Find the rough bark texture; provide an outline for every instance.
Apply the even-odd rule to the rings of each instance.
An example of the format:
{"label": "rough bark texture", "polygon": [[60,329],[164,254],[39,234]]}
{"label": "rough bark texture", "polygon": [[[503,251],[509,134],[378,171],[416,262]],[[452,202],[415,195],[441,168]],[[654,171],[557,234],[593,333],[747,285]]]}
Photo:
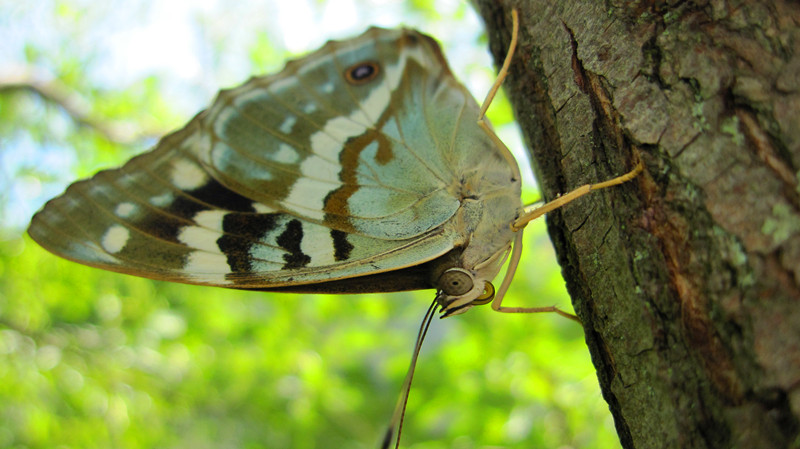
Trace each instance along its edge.
{"label": "rough bark texture", "polygon": [[493,55],[501,62],[510,41],[510,8],[520,11],[521,26],[519,47],[505,86],[531,150],[534,170],[548,199],[586,183],[602,181],[629,170],[639,157],[646,163],[646,172],[633,182],[590,195],[548,216],[548,225],[575,307],[586,328],[586,337],[605,398],[609,404],[624,448],[797,448],[800,416],[800,233],[800,3],[793,1],[540,1],[489,0],[476,2],[487,24]]}

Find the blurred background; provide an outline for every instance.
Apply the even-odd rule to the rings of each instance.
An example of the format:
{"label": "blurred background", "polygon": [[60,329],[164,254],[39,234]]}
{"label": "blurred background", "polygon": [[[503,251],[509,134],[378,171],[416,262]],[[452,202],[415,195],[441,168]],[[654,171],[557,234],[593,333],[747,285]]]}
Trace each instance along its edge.
{"label": "blurred background", "polygon": [[[254,75],[278,71],[286,60],[315,49],[329,39],[356,35],[370,25],[416,27],[440,40],[456,75],[482,100],[494,76],[480,20],[468,4],[459,0],[392,0],[190,1],[0,0],[0,389],[0,448],[375,448],[385,430],[409,362],[417,327],[434,294],[430,291],[376,295],[323,296],[253,293],[155,282],[81,266],[45,253],[23,233],[32,214],[71,182],[122,162],[152,146],[161,135],[180,127],[211,102],[218,89],[237,85]],[[420,358],[404,424],[403,448],[607,448],[619,445],[607,407],[600,393],[579,325],[557,316],[497,314],[487,307],[433,323]],[[571,307],[541,219],[526,228],[525,253],[506,305]],[[522,147],[507,103],[501,95],[489,113],[503,140],[522,159]],[[524,197],[535,200],[536,192],[528,189]]]}

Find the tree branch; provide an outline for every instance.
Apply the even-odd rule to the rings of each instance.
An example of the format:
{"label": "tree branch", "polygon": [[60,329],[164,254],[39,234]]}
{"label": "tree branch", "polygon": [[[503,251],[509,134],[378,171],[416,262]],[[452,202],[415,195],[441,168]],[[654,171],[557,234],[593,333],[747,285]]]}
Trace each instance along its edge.
{"label": "tree branch", "polygon": [[603,394],[610,407],[624,448],[796,447],[800,426],[800,193],[797,189],[800,166],[800,83],[798,79],[800,6],[794,1],[729,2],[622,2],[478,0],[496,61],[501,61],[508,44],[510,8],[519,9],[521,30],[517,54],[505,85],[527,142],[539,183],[547,199],[577,186],[611,178],[625,171],[640,151],[647,170],[635,181],[594,194],[547,215],[547,223],[577,314],[581,319]]}
{"label": "tree branch", "polygon": [[12,95],[19,92],[26,92],[32,94],[47,103],[53,104],[63,110],[77,125],[92,129],[111,142],[126,145],[148,138],[159,135],[161,133],[133,132],[130,126],[119,125],[92,117],[90,103],[57,79],[46,80],[41,76],[37,75],[35,70],[29,67],[20,67],[0,73],[0,95]]}

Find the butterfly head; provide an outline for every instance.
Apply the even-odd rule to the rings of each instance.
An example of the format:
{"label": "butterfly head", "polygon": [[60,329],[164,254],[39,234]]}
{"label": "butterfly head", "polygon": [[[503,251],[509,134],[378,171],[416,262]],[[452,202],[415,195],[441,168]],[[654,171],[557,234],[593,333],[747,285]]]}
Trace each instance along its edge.
{"label": "butterfly head", "polygon": [[463,268],[454,267],[446,270],[442,273],[437,282],[437,292],[436,301],[441,308],[442,318],[463,313],[476,305],[483,305],[493,301],[495,294],[495,289],[492,283],[478,278],[470,271]]}
{"label": "butterfly head", "polygon": [[[464,313],[474,306],[487,304],[493,301],[497,293],[492,281],[500,270],[509,252],[509,244],[488,258],[474,265],[468,262],[468,252],[456,251],[452,253],[448,263],[446,262],[433,271],[434,277],[434,285],[437,290],[436,300],[442,314],[441,318]],[[502,295],[503,291],[498,292]]]}

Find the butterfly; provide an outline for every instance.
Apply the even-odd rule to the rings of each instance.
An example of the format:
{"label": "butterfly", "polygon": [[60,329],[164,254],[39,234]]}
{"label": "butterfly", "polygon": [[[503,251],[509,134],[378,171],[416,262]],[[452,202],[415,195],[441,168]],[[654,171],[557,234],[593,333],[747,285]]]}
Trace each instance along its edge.
{"label": "butterfly", "polygon": [[[329,42],[317,51],[289,63],[277,74],[252,78],[239,87],[221,91],[211,106],[194,117],[185,127],[161,139],[154,148],[122,165],[73,184],[60,196],[49,201],[33,218],[28,232],[35,241],[54,254],[90,266],[165,281],[262,291],[338,293],[390,292],[434,288],[437,295],[424,323],[429,323],[435,309],[443,317],[463,313],[477,305],[492,303],[492,309],[508,312],[552,311],[572,317],[554,307],[510,308],[501,305],[520,258],[522,229],[529,221],[592,190],[619,184],[636,176],[641,167],[605,183],[585,186],[539,208],[524,207],[521,201],[521,175],[515,159],[484,118],[485,111],[504,77],[514,50],[517,26],[515,14],[510,54],[482,108],[452,74],[436,40],[415,30],[371,28],[356,38]],[[506,275],[498,288],[491,283],[508,260]],[[403,390],[407,396],[414,362]],[[423,324],[414,361],[427,325]]]}

